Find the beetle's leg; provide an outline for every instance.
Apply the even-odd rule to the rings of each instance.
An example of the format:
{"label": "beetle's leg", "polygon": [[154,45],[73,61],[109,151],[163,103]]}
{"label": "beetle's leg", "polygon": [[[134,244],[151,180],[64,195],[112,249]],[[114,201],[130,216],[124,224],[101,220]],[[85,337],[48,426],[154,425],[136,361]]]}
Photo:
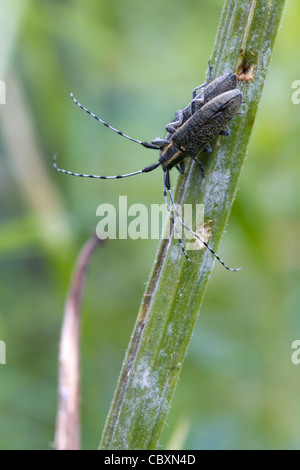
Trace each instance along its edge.
{"label": "beetle's leg", "polygon": [[[190,108],[191,110],[191,115],[193,115],[195,113],[196,109],[196,103],[202,104],[204,103],[205,95],[205,91],[202,87],[199,94],[195,96],[191,102]],[[204,86],[205,86],[205,84],[201,85]],[[194,91],[193,94],[194,96]]]}
{"label": "beetle's leg", "polygon": [[220,131],[219,135],[227,136],[230,135],[230,131],[227,125],[224,130]]}
{"label": "beetle's leg", "polygon": [[185,170],[185,164],[183,160],[182,162],[181,162],[177,165],[175,166],[178,171],[182,174],[184,174]]}
{"label": "beetle's leg", "polygon": [[175,129],[179,127],[182,125],[183,119],[183,114],[182,110],[178,110],[175,114],[175,120],[165,126],[166,130],[171,134],[175,133],[177,129]]}
{"label": "beetle's leg", "polygon": [[205,177],[205,174],[203,166],[201,162],[195,157],[191,157],[198,165],[201,171],[202,177]]}
{"label": "beetle's leg", "polygon": [[208,79],[202,84],[194,89],[192,94],[193,98],[194,99],[195,99],[197,94],[197,90],[204,88],[210,82],[211,78],[212,67],[209,60],[208,64],[209,68],[209,70]]}
{"label": "beetle's leg", "polygon": [[171,203],[174,209],[174,212],[176,216],[181,223],[183,227],[191,233],[192,233],[194,237],[195,237],[202,242],[202,243],[213,255],[227,270],[232,271],[239,271],[242,269],[240,268],[231,268],[226,265],[212,248],[196,233],[187,226],[186,225],[181,218],[176,208],[173,197],[171,192],[171,188],[167,186],[164,181],[164,188],[168,187],[167,188]]}
{"label": "beetle's leg", "polygon": [[[204,104],[205,94],[205,88],[210,81],[211,79],[212,66],[210,65],[210,61],[208,62],[209,68],[209,72],[208,79],[202,84],[194,89],[192,94],[193,98],[191,102],[191,106],[190,107],[192,116],[195,113],[196,109],[196,103]],[[197,94],[197,90],[201,90],[199,94]]]}
{"label": "beetle's leg", "polygon": [[166,139],[161,139],[158,137],[150,142],[160,149],[160,148],[164,148],[163,147],[170,144],[170,141]]}
{"label": "beetle's leg", "polygon": [[209,145],[207,145],[203,150],[204,152],[208,154],[212,153],[212,147]]}
{"label": "beetle's leg", "polygon": [[[164,196],[165,204],[167,208],[169,215],[170,218],[173,224],[175,230],[178,237],[178,240],[181,247],[183,253],[188,261],[191,261],[186,252],[181,239],[172,213],[168,202],[167,195],[167,189],[169,192],[170,188],[170,185],[169,172],[167,169],[164,173],[163,182],[164,192]],[[173,205],[174,207],[174,203],[172,203]]]}

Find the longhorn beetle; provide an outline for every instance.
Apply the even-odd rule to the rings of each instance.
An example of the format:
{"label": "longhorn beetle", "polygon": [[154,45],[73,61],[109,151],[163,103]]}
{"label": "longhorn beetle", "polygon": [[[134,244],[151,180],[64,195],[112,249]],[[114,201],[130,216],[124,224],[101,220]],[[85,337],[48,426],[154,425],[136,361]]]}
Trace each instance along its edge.
{"label": "longhorn beetle", "polygon": [[[193,90],[193,100],[182,110],[180,110],[175,113],[175,120],[165,126],[168,133],[165,139],[170,139],[171,135],[187,120],[206,103],[224,92],[229,91],[235,88],[237,83],[237,76],[230,72],[217,78],[210,83],[212,68],[209,61],[209,73],[208,80]],[[180,173],[184,174],[185,168],[184,160],[176,167]],[[224,130],[221,130],[219,134],[228,136],[230,132],[227,126]],[[212,150],[209,144],[202,150],[205,152],[210,154]],[[204,176],[204,170],[200,162],[197,163],[200,165],[202,175]],[[198,89],[200,89],[200,94],[196,93]]]}
{"label": "longhorn beetle", "polygon": [[[201,163],[197,158],[201,151],[211,152],[210,142],[218,135],[229,135],[227,124],[238,112],[242,101],[242,94],[236,87],[237,78],[235,74],[227,73],[210,82],[211,74],[211,67],[209,62],[209,76],[207,81],[193,90],[193,99],[184,109],[176,112],[174,120],[166,126],[167,134],[164,139],[156,138],[149,143],[135,139],[114,128],[79,103],[72,93],[70,95],[75,104],[99,122],[125,138],[141,145],[146,148],[160,151],[160,156],[158,162],[142,169],[131,173],[112,176],[105,176],[77,173],[58,168],[56,163],[57,153],[53,156],[53,167],[58,171],[73,176],[103,179],[118,179],[150,172],[161,166],[163,170],[163,189],[165,203],[171,220],[174,226],[182,250],[186,258],[190,261],[179,235],[171,209],[173,206],[175,216],[186,229],[205,246],[224,267],[230,271],[239,271],[240,268],[236,269],[228,267],[208,244],[184,223],[176,209],[171,189],[169,172],[174,166],[182,175],[185,170],[185,158],[192,158],[199,166],[204,178],[204,170]],[[168,194],[171,202],[171,208],[168,202]]]}
{"label": "longhorn beetle", "polygon": [[[175,117],[176,121],[170,122],[172,123],[166,125],[166,130],[170,132],[170,134],[174,133],[174,129],[178,127],[184,123],[193,114],[205,104],[212,99],[217,96],[225,92],[236,88],[237,79],[236,75],[230,72],[221,76],[210,82],[211,76],[212,68],[209,61],[209,75],[207,81],[202,84],[194,89],[192,94],[193,98],[191,102],[182,110],[180,110],[175,113]],[[200,89],[200,93],[197,95],[197,90]],[[228,136],[228,133],[224,134]]]}

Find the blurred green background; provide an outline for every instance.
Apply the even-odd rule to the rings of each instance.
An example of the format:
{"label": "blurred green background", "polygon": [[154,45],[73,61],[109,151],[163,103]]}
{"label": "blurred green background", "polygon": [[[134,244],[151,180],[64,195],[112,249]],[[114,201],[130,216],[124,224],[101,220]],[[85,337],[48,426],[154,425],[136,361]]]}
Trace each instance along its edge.
{"label": "blurred green background", "polygon": [[[133,1],[111,0],[1,0],[0,5],[0,79],[6,82],[6,104],[1,104],[0,235],[0,339],[6,342],[6,365],[0,365],[1,392],[0,409],[0,448],[5,449],[50,449],[54,436],[57,395],[57,355],[63,307],[73,265],[82,245],[96,231],[96,207],[102,203],[118,204],[118,195],[128,195],[128,203],[163,203],[161,171],[115,182],[73,178],[54,172],[51,165],[54,152],[59,150],[59,165],[70,170],[110,175],[137,170],[156,161],[157,154],[120,138],[83,113],[69,98],[70,90],[86,106],[113,125],[135,138],[148,141],[164,134],[164,126],[177,110],[187,103],[195,86],[203,82],[224,0]],[[299,106],[292,104],[292,81],[299,79],[300,5],[296,0],[288,0],[238,191],[229,223],[218,252],[230,266],[244,266],[242,273],[232,274],[216,264],[161,440],[161,448],[180,446],[185,449],[300,449],[300,367],[291,363],[291,343],[300,337],[300,263]],[[111,240],[98,250],[90,265],[82,309],[82,448],[97,449],[117,379],[157,247],[157,240]]]}

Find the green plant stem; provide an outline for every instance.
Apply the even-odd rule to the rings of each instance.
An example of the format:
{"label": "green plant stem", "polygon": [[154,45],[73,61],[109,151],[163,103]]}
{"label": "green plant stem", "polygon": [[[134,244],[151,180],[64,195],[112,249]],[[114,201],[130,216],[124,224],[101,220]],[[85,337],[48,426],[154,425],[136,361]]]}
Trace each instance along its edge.
{"label": "green plant stem", "polygon": [[[192,263],[186,262],[177,240],[173,238],[169,241],[162,238],[123,365],[100,445],[100,449],[156,449],[199,311],[215,259],[208,250],[191,251]],[[200,157],[205,167],[205,178],[201,180],[198,167],[193,163],[188,165],[185,175],[178,177],[175,189],[175,201],[179,204],[204,204],[206,221],[212,221],[212,235],[209,244],[216,251],[225,227],[235,195],[250,135],[263,87],[285,2],[284,0],[226,0],[224,6],[211,60],[214,78],[233,69],[238,75],[240,89],[244,95],[243,113],[234,118],[230,124],[231,137],[218,137],[214,145],[214,152],[208,157]],[[237,276],[237,273],[229,273],[224,270],[224,276]]]}

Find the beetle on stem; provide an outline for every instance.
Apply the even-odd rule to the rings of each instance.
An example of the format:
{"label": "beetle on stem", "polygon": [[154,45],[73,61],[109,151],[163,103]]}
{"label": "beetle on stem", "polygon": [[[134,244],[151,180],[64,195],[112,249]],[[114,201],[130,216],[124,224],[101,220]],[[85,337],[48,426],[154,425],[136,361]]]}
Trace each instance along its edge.
{"label": "beetle on stem", "polygon": [[79,103],[71,92],[71,97],[75,104],[99,122],[125,138],[141,145],[146,148],[160,150],[160,156],[158,162],[132,173],[112,176],[106,176],[77,173],[58,168],[56,163],[57,153],[53,156],[53,166],[57,171],[74,176],[101,179],[118,179],[150,172],[161,166],[163,170],[163,187],[165,203],[174,226],[182,250],[186,258],[190,261],[182,242],[168,201],[168,194],[176,217],[182,225],[186,229],[205,246],[224,267],[230,271],[239,271],[240,268],[236,269],[228,267],[208,244],[196,233],[184,223],[176,209],[172,195],[169,172],[174,166],[182,175],[185,170],[185,159],[190,158],[196,162],[200,168],[203,177],[204,169],[197,157],[201,151],[211,152],[210,142],[218,135],[228,135],[229,131],[227,127],[228,122],[238,113],[242,102],[242,93],[236,87],[237,78],[235,74],[227,73],[210,82],[211,74],[211,68],[209,63],[209,77],[206,82],[194,89],[192,101],[182,110],[176,112],[174,121],[166,125],[167,134],[164,139],[156,138],[149,143],[135,139],[114,128]]}

